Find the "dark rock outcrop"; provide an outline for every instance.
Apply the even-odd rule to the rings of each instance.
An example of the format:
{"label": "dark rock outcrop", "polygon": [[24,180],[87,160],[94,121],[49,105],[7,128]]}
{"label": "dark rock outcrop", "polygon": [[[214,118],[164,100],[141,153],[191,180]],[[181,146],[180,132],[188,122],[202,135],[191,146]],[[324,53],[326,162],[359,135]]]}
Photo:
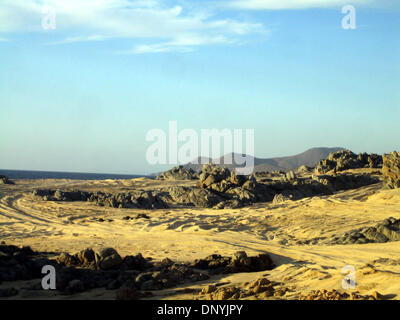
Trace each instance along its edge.
{"label": "dark rock outcrop", "polygon": [[11,185],[16,184],[11,180],[6,177],[7,176],[2,175],[0,175],[0,184],[7,184]]}
{"label": "dark rock outcrop", "polygon": [[199,180],[198,185],[201,188],[214,190],[218,192],[224,192],[229,188],[231,183],[230,179],[231,173],[229,169],[208,164],[203,165],[202,171],[199,176]]}
{"label": "dark rock outcrop", "polygon": [[312,178],[313,180],[318,182],[324,186],[328,189],[333,192],[341,190],[345,190],[356,189],[365,186],[377,183],[380,181],[379,179],[370,175],[364,174],[348,174],[344,174],[330,175],[313,175]]}
{"label": "dark rock outcrop", "polygon": [[184,166],[178,166],[169,170],[158,175],[156,179],[159,180],[191,180],[198,179],[198,173],[193,170],[194,169],[188,168],[189,169],[182,167]]}
{"label": "dark rock outcrop", "polygon": [[39,189],[35,189],[37,190],[33,190],[32,195],[46,201],[87,201],[90,195],[90,193],[81,191],[65,191],[59,190]]}
{"label": "dark rock outcrop", "polygon": [[159,209],[168,208],[168,206],[160,197],[157,192],[147,191],[135,191],[131,192],[112,194],[100,193],[102,192],[95,193],[89,196],[88,201],[94,202],[98,205],[103,206],[117,208],[127,208],[150,209]]}
{"label": "dark rock outcrop", "polygon": [[349,294],[345,292],[341,293],[334,289],[328,290],[324,289],[322,290],[314,290],[305,295],[300,296],[298,300],[383,300],[383,296],[376,291],[374,291],[373,295],[362,295],[358,292],[354,292],[354,291]]}
{"label": "dark rock outcrop", "polygon": [[384,176],[385,184],[388,187],[393,189],[394,188],[400,188],[400,152],[393,152],[389,154],[385,154],[383,157],[383,165],[382,172]]}
{"label": "dark rock outcrop", "polygon": [[290,290],[284,287],[274,288],[281,284],[277,282],[270,281],[266,278],[261,278],[256,280],[249,283],[244,283],[239,286],[226,286],[220,287],[217,285],[209,285],[202,289],[199,295],[205,295],[206,300],[237,300],[247,298],[251,296],[257,299],[265,299],[272,296],[279,297],[283,296]]}
{"label": "dark rock outcrop", "polygon": [[105,270],[113,269],[120,266],[122,263],[122,259],[121,257],[115,249],[111,248],[104,248],[95,253],[95,261],[97,265],[100,269]]}
{"label": "dark rock outcrop", "polygon": [[327,173],[331,171],[337,172],[346,170],[350,169],[367,168],[378,168],[382,167],[382,156],[373,154],[362,153],[358,155],[349,150],[342,150],[330,154],[327,159],[321,160],[315,168],[315,172],[318,174],[323,174]]}
{"label": "dark rock outcrop", "polygon": [[262,178],[258,180],[256,176],[241,176],[228,169],[209,165],[205,165],[196,186],[178,186],[168,187],[151,191],[137,190],[129,192],[112,194],[101,192],[67,191],[57,190],[34,190],[32,195],[46,201],[88,201],[93,202],[100,206],[119,208],[160,209],[178,206],[189,206],[220,209],[227,208],[238,208],[258,202],[272,202],[276,204],[288,200],[298,200],[303,198],[324,195],[329,195],[337,191],[357,188],[379,182],[379,179],[367,174],[354,174],[314,175],[310,177],[297,177],[293,171],[280,175],[280,179],[266,179]]}
{"label": "dark rock outcrop", "polygon": [[252,176],[237,175],[233,170],[232,173],[229,169],[210,165],[204,165],[200,175],[198,185],[201,189],[208,190],[218,195],[224,199],[223,202],[219,203],[217,208],[231,208],[240,207],[249,204],[262,201],[266,202],[268,201],[272,201],[273,197],[268,187],[263,184],[257,182],[256,178]]}
{"label": "dark rock outcrop", "polygon": [[327,242],[329,244],[354,244],[377,243],[383,243],[393,241],[400,241],[400,219],[396,219],[391,217],[376,225],[376,226],[357,229],[343,234],[335,237]]}
{"label": "dark rock outcrop", "polygon": [[46,260],[42,259],[39,255],[33,252],[30,247],[19,247],[11,245],[0,245],[0,281],[6,281],[29,280],[36,278],[41,277],[41,268],[46,264]]}
{"label": "dark rock outcrop", "polygon": [[172,201],[178,204],[193,206],[198,207],[209,208],[215,206],[223,200],[219,195],[209,190],[196,188],[197,187],[188,187],[178,186],[176,187],[172,187],[161,190],[164,191],[168,194]]}
{"label": "dark rock outcrop", "polygon": [[157,209],[168,208],[168,205],[160,198],[156,192],[146,191],[136,191],[124,193],[111,194],[107,193],[99,192],[94,193],[81,191],[69,191],[38,189],[33,191],[32,195],[46,201],[86,201],[93,202],[100,206],[116,208],[126,208],[149,209]]}
{"label": "dark rock outcrop", "polygon": [[209,270],[213,274],[224,274],[246,272],[256,272],[268,270],[272,270],[275,266],[272,260],[268,254],[260,254],[257,256],[252,257],[248,257],[245,252],[238,252],[232,257],[224,257],[220,255],[215,254],[207,257],[205,259],[195,260],[192,266],[197,269]]}

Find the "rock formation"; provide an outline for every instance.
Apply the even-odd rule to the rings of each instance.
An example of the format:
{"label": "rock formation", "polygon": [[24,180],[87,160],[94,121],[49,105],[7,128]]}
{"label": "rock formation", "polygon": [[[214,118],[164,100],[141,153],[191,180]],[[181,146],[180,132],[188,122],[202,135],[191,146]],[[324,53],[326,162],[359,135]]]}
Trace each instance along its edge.
{"label": "rock formation", "polygon": [[365,227],[356,229],[346,232],[342,234],[335,235],[330,238],[317,238],[311,239],[304,241],[298,241],[297,244],[316,244],[320,243],[330,245],[334,245],[338,244],[342,245],[349,244],[357,244],[378,243],[382,243],[394,241],[400,241],[400,219],[396,219],[392,217],[390,217],[377,224],[373,226]]}
{"label": "rock formation", "polygon": [[362,153],[358,155],[349,150],[342,150],[340,151],[334,152],[329,155],[328,158],[319,162],[315,169],[315,173],[320,174],[324,174],[329,172],[333,170],[334,172],[345,171],[343,170],[362,168],[380,168],[382,165],[382,156],[377,155],[373,154]]}
{"label": "rock formation", "polygon": [[183,166],[177,166],[165,172],[164,172],[157,176],[158,181],[159,180],[191,180],[198,179],[198,173],[191,169],[184,168]]}
{"label": "rock formation", "polygon": [[0,184],[12,184],[10,185],[14,184],[14,182],[10,180],[5,176],[4,175],[0,175]]}
{"label": "rock formation", "polygon": [[100,192],[71,191],[55,190],[42,190],[38,189],[33,191],[33,196],[46,201],[88,201],[93,202],[100,206],[119,208],[161,209],[179,206],[193,206],[203,208],[213,208],[217,209],[230,208],[238,208],[258,202],[271,202],[278,203],[289,200],[294,200],[321,195],[329,195],[339,190],[345,190],[357,188],[379,182],[379,179],[367,174],[356,174],[316,175],[304,177],[297,177],[293,171],[280,175],[280,179],[267,179],[263,177],[258,179],[254,176],[246,176],[238,175],[229,169],[210,165],[205,165],[196,186],[174,186],[151,190],[135,190],[128,192],[120,192],[115,194]]}
{"label": "rock formation", "polygon": [[168,205],[160,198],[156,192],[146,191],[135,191],[124,193],[120,193],[112,194],[100,192],[69,191],[41,189],[37,189],[32,192],[33,196],[45,201],[86,201],[93,202],[100,206],[116,208],[129,208],[152,209],[168,208]]}
{"label": "rock formation", "polygon": [[383,165],[382,172],[384,176],[385,184],[387,187],[392,188],[400,188],[400,152],[393,152],[389,154],[385,154],[383,157]]}
{"label": "rock formation", "polygon": [[275,266],[272,260],[268,254],[260,254],[254,257],[248,257],[244,251],[240,251],[235,253],[233,257],[224,257],[216,254],[209,256],[204,259],[196,260],[195,261],[192,266],[197,269],[205,270],[209,270],[213,274],[226,274],[244,272],[256,272],[268,270],[272,270]]}

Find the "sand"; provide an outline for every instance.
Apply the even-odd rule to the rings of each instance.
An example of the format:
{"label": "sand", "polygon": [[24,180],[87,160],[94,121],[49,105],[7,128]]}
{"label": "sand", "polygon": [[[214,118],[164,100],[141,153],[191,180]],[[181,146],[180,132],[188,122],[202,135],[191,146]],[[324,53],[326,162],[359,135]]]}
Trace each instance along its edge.
{"label": "sand", "polygon": [[[361,227],[370,226],[389,217],[400,218],[400,190],[383,190],[381,183],[354,190],[339,192],[332,196],[307,198],[297,201],[289,201],[276,205],[269,203],[258,203],[244,208],[223,210],[191,208],[146,210],[104,208],[88,202],[46,202],[35,199],[31,196],[32,190],[38,188],[116,191],[127,191],[133,188],[146,189],[169,185],[191,185],[195,182],[163,182],[142,178],[130,180],[82,181],[64,180],[17,180],[15,185],[0,185],[0,239],[8,244],[27,245],[38,251],[75,253],[88,247],[96,248],[105,246],[114,248],[122,255],[141,253],[158,261],[167,257],[176,261],[191,261],[216,253],[227,255],[244,250],[248,254],[269,253],[277,266],[274,270],[256,273],[244,273],[214,277],[207,281],[162,291],[155,292],[154,299],[195,299],[198,295],[181,292],[184,287],[200,288],[210,283],[227,282],[240,285],[266,275],[271,280],[282,283],[291,290],[282,299],[296,299],[312,290],[325,289],[334,289],[342,291],[343,266],[353,265],[356,270],[357,291],[363,294],[372,294],[375,290],[391,299],[400,299],[400,242],[377,244],[337,245],[299,245],[297,241],[318,238],[325,238]],[[114,299],[115,292],[98,289],[71,296],[62,296],[47,292],[21,295],[13,298]],[[151,218],[124,220],[125,215],[133,217],[143,212]],[[1,287],[21,285],[14,283],[2,283]],[[103,218],[105,222],[99,222],[98,218]]]}

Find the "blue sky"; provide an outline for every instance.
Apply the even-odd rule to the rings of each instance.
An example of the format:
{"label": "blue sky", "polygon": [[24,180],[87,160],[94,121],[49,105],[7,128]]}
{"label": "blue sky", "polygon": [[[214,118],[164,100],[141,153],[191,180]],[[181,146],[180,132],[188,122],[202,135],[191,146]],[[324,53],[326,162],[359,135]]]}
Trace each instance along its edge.
{"label": "blue sky", "polygon": [[[151,173],[165,167],[150,167],[144,157],[149,144],[144,137],[151,128],[167,129],[169,120],[177,120],[179,129],[255,128],[255,156],[270,157],[292,155],[317,146],[342,146],[357,152],[371,152],[382,153],[400,149],[398,120],[400,115],[400,14],[398,1],[345,1],[337,0],[161,1],[96,0],[80,1],[34,1],[0,0],[0,169],[13,169],[122,173]],[[352,4],[356,7],[357,29],[345,30],[341,27],[342,5]],[[42,29],[43,8],[47,6],[56,12],[56,29]]]}

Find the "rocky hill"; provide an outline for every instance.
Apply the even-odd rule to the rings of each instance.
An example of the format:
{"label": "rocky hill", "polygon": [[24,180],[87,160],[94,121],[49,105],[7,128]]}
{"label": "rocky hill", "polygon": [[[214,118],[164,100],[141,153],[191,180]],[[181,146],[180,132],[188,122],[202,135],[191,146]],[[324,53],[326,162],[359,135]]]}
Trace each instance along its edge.
{"label": "rocky hill", "polygon": [[[319,161],[328,157],[330,153],[335,152],[340,150],[344,150],[344,148],[336,147],[333,148],[321,147],[319,148],[312,148],[300,154],[292,156],[271,158],[260,158],[254,157],[255,172],[270,171],[288,171],[293,170],[305,165],[308,166],[315,166]],[[202,158],[197,159],[196,163],[192,162],[183,166],[184,168],[193,170],[198,172],[201,171],[202,165],[197,163],[206,163],[220,164],[220,166],[230,169],[238,166],[235,164],[224,164],[224,157],[217,159],[210,159],[202,157]],[[234,159],[233,155],[231,159]]]}

